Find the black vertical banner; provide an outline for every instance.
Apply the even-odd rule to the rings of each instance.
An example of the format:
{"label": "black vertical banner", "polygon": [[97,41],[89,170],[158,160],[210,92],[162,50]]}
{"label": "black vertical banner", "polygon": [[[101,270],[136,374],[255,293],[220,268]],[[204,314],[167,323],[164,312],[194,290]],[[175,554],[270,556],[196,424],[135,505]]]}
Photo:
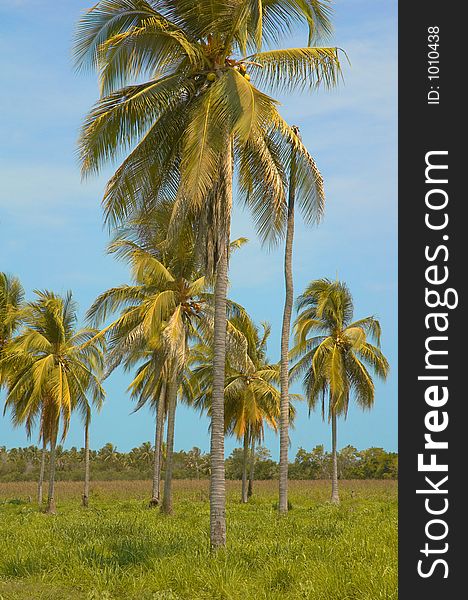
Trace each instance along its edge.
{"label": "black vertical banner", "polygon": [[461,182],[468,170],[466,145],[467,119],[465,51],[466,25],[455,3],[426,2],[400,2],[399,9],[399,454],[400,458],[399,527],[399,600],[426,600],[468,597],[465,581],[468,576],[467,552],[468,420],[468,334],[465,291],[468,274],[468,254],[467,193]]}

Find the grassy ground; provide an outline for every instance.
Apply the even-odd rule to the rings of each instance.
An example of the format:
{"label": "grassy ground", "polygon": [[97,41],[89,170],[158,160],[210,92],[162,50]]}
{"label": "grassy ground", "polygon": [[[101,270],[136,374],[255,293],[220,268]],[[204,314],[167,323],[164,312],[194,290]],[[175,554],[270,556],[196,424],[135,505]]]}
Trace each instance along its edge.
{"label": "grassy ground", "polygon": [[214,557],[210,556],[208,540],[209,511],[207,482],[175,481],[175,515],[168,518],[147,507],[149,482],[128,482],[99,482],[92,484],[91,505],[87,510],[80,507],[81,484],[60,482],[57,487],[58,514],[54,517],[40,513],[28,499],[34,499],[35,485],[28,483],[0,484],[0,600],[285,600],[392,600],[397,598],[397,482],[365,481],[341,482],[342,505],[336,507],[328,503],[330,482],[290,482],[290,499],[293,506],[287,518],[278,519],[274,505],[277,495],[277,482],[256,483],[255,495],[247,506],[238,502],[239,482],[228,482],[228,548]]}

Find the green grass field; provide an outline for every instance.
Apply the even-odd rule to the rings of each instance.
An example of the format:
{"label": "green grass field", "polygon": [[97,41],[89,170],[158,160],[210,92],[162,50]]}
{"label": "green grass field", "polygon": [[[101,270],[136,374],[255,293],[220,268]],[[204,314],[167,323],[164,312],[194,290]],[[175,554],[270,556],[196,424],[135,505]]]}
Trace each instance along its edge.
{"label": "green grass field", "polygon": [[256,482],[255,495],[247,506],[239,503],[240,482],[228,482],[228,548],[214,557],[210,555],[208,540],[209,509],[207,481],[175,481],[175,515],[169,518],[147,507],[149,482],[97,482],[92,484],[91,506],[87,509],[80,508],[81,485],[77,483],[57,483],[58,515],[50,516],[38,512],[34,505],[35,484],[26,483],[0,483],[0,600],[284,600],[381,600],[397,599],[397,484],[393,481],[357,481],[341,482],[342,505],[336,507],[328,503],[330,483],[294,481],[290,484],[291,510],[287,518],[278,518],[275,509],[277,482]]}

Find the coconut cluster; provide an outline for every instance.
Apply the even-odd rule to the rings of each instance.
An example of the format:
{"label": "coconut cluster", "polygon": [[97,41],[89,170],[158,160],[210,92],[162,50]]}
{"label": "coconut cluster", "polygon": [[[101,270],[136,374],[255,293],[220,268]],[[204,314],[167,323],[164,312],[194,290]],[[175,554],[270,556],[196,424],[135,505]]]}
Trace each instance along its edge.
{"label": "coconut cluster", "polygon": [[[242,64],[237,64],[233,66],[234,70],[238,71],[247,81],[250,81],[251,77],[250,76],[247,72],[246,66],[245,65],[241,63]],[[217,78],[217,76],[215,72],[209,72],[206,77],[207,81],[211,83],[215,81]]]}
{"label": "coconut cluster", "polygon": [[245,65],[241,63],[240,65],[236,65],[234,68],[240,72],[240,74],[244,76],[247,81],[250,81],[250,75],[246,72],[247,70]]}

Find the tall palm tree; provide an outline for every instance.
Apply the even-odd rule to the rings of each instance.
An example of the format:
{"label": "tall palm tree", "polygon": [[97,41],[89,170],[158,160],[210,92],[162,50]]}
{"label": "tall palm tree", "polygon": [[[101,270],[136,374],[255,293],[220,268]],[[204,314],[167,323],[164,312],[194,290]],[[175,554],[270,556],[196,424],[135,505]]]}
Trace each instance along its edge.
{"label": "tall palm tree", "polygon": [[[296,151],[292,144],[289,171],[285,242],[284,266],[285,286],[285,298],[281,336],[280,375],[281,405],[280,432],[279,490],[279,514],[287,514],[288,506],[288,469],[289,461],[288,457],[289,441],[289,344],[294,296],[292,260],[293,251],[295,211],[296,197],[300,200],[303,192],[308,193],[307,187],[309,182],[298,177]],[[316,203],[298,203],[306,222],[318,222],[323,212],[325,197],[322,178],[313,158],[305,151],[305,158],[309,161],[310,171],[315,175],[316,195]],[[299,128],[294,125],[293,131],[299,137]]]}
{"label": "tall palm tree", "polygon": [[[294,325],[296,345],[291,352],[292,356],[299,359],[292,369],[292,375],[304,373],[304,387],[311,410],[321,401],[323,418],[325,418],[325,399],[328,395],[328,418],[332,425],[332,457],[333,461],[332,482],[332,502],[339,503],[337,459],[337,416],[347,414],[350,399],[354,398],[358,406],[364,409],[371,409],[374,403],[375,391],[372,373],[383,380],[387,377],[389,365],[380,348],[381,327],[379,321],[372,316],[353,321],[353,301],[350,291],[343,282],[321,279],[312,281],[297,301],[298,315]],[[370,340],[376,341],[376,345],[371,344]]]}
{"label": "tall palm tree", "polygon": [[[224,420],[224,395],[227,276],[234,164],[239,172],[239,188],[258,209],[261,229],[280,225],[285,208],[285,171],[291,143],[297,151],[297,171],[307,179],[310,168],[302,158],[303,145],[280,116],[276,102],[250,82],[251,75],[257,84],[275,90],[335,83],[339,70],[338,49],[312,47],[263,51],[263,45],[273,46],[294,20],[308,23],[311,42],[318,33],[330,31],[328,4],[318,0],[101,0],[83,16],[78,26],[75,48],[76,63],[79,67],[90,65],[99,71],[102,97],[85,121],[80,140],[82,166],[85,173],[98,171],[109,158],[133,148],[108,184],[104,198],[105,217],[109,223],[122,222],[138,206],[145,206],[170,192],[177,201],[178,213],[195,212],[200,224],[200,247],[204,255],[206,275],[215,279],[214,375],[211,438],[210,534],[212,548],[225,545]],[[315,181],[310,174],[310,189],[315,191]]]}
{"label": "tall palm tree", "polygon": [[[128,369],[144,361],[130,387],[133,396],[138,398],[137,410],[148,401],[154,407],[159,406],[162,412],[167,405],[167,451],[164,499],[161,508],[166,513],[172,513],[172,465],[176,406],[178,392],[188,356],[190,339],[195,336],[202,323],[207,304],[205,291],[207,287],[206,280],[197,268],[197,262],[193,252],[194,242],[194,229],[187,225],[175,244],[168,245],[163,235],[168,231],[163,219],[170,218],[173,204],[165,203],[149,213],[136,216],[128,226],[117,234],[109,249],[130,264],[134,281],[134,285],[125,285],[110,289],[99,296],[88,312],[88,316],[97,324],[102,323],[109,314],[120,312],[119,316],[101,331],[101,335],[107,334],[110,338],[110,352],[109,371],[121,363]],[[156,504],[158,497],[161,440],[164,415],[157,410],[158,416],[156,427],[155,469],[152,504]],[[147,227],[152,216],[158,224],[156,233]]]}
{"label": "tall palm tree", "polygon": [[8,346],[0,366],[7,374],[8,385],[5,410],[10,409],[14,425],[25,425],[29,436],[38,418],[40,423],[40,439],[50,444],[50,462],[47,512],[55,513],[55,471],[57,442],[61,421],[62,425],[62,441],[67,436],[72,411],[78,409],[83,413],[91,402],[99,407],[104,399],[104,391],[100,383],[104,353],[103,341],[95,340],[97,331],[89,328],[76,329],[76,305],[70,292],[63,297],[48,291],[36,291],[37,300],[27,304],[24,316],[24,329]]}

